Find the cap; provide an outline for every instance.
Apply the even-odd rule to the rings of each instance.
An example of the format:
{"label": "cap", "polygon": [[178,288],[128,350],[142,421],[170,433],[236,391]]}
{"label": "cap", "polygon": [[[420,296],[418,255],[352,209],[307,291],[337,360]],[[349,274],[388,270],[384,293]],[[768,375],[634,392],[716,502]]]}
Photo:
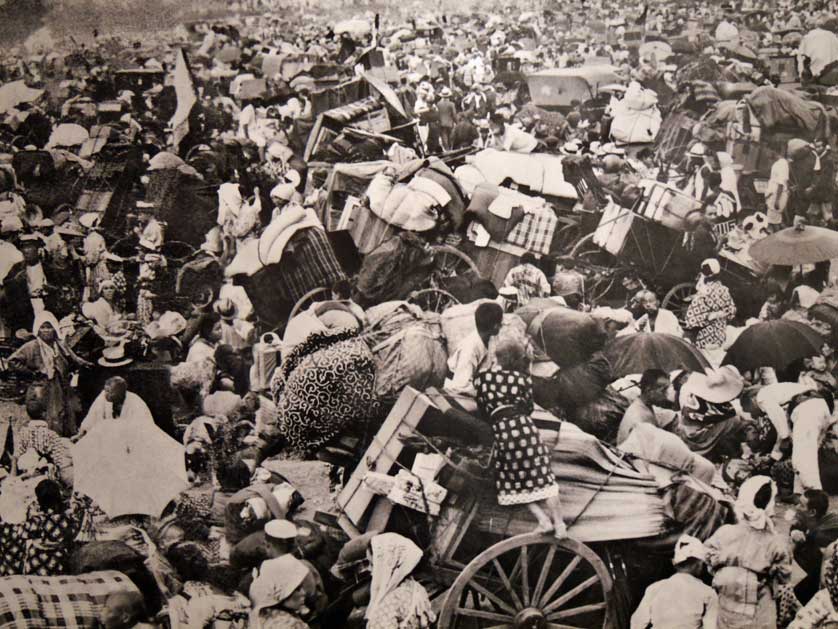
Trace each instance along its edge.
{"label": "cap", "polygon": [[290,521],[283,519],[275,519],[266,523],[264,527],[264,531],[267,537],[278,539],[296,539],[298,532],[297,527]]}

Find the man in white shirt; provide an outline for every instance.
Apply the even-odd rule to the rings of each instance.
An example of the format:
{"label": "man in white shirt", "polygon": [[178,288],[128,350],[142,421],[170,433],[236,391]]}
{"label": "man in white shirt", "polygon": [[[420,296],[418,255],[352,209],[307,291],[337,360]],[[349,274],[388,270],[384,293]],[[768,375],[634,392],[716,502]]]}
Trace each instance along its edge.
{"label": "man in white shirt", "polygon": [[147,425],[155,425],[152,414],[145,402],[137,395],[128,391],[126,381],[120,377],[112,377],[106,381],[104,389],[94,401],[80,427],[79,433],[72,439],[76,442],[102,422],[117,419]]}
{"label": "man in white shirt", "polygon": [[487,302],[479,305],[475,312],[475,319],[477,330],[465,337],[448,360],[449,376],[445,381],[443,388],[449,392],[471,396],[475,395],[473,380],[476,374],[491,368],[494,363],[493,341],[501,329],[503,318],[503,308],[496,302]]}
{"label": "man in white shirt", "polygon": [[743,410],[754,416],[762,414],[768,417],[777,432],[777,441],[771,454],[772,458],[778,460],[782,458],[781,445],[791,439],[792,449],[792,462],[795,472],[795,494],[807,489],[822,489],[819,470],[818,452],[823,439],[834,424],[832,400],[825,399],[810,386],[793,383],[782,382],[762,387],[755,396],[747,397],[743,400]]}
{"label": "man in white shirt", "polygon": [[634,331],[639,332],[647,332],[671,334],[679,337],[683,337],[683,331],[675,314],[669,310],[660,308],[659,300],[654,292],[646,290],[640,293],[637,297],[644,312],[635,323]]}
{"label": "man in white shirt", "polygon": [[538,140],[532,135],[506,122],[502,115],[497,114],[493,114],[490,119],[491,129],[499,144],[496,148],[506,151],[522,153],[531,153],[538,147]]}

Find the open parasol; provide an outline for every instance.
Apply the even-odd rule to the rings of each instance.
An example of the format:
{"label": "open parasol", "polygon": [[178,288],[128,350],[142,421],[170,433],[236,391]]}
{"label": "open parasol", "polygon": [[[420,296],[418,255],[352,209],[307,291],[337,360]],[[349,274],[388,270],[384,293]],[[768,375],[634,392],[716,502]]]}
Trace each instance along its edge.
{"label": "open parasol", "polygon": [[74,490],[89,497],[111,518],[129,514],[159,516],[170,501],[189,486],[185,466],[185,454],[183,446],[155,426],[129,420],[104,420],[73,446]]}
{"label": "open parasol", "polygon": [[838,232],[825,228],[800,225],[781,230],[754,243],[750,248],[749,252],[751,257],[758,262],[769,264],[793,266],[820,262],[833,259],[838,257]]}
{"label": "open parasol", "polygon": [[758,323],[746,328],[728,350],[722,364],[733,364],[742,371],[751,370],[761,367],[772,367],[779,370],[783,369],[796,360],[819,353],[825,341],[822,336],[806,324],[782,319]]}
{"label": "open parasol", "polygon": [[700,350],[683,339],[669,334],[643,332],[617,337],[606,346],[604,352],[611,364],[614,376],[619,377],[641,373],[648,369],[656,368],[668,372],[678,369],[703,372],[711,366]]}

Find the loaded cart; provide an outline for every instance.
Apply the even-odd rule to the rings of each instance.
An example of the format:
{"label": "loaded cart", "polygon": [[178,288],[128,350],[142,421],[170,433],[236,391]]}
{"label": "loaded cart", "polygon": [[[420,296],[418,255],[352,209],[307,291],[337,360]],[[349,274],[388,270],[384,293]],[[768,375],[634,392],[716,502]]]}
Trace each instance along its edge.
{"label": "loaded cart", "polygon": [[[336,501],[339,509],[338,525],[351,537],[373,530],[392,530],[408,536],[425,548],[432,568],[423,579],[430,591],[436,592],[439,629],[498,627],[623,627],[647,584],[659,578],[679,534],[687,532],[704,540],[730,518],[729,506],[716,491],[689,474],[668,472],[668,482],[661,482],[661,467],[619,452],[568,422],[562,422],[548,412],[536,410],[532,416],[552,457],[552,470],[560,487],[563,513],[571,539],[558,540],[552,536],[532,533],[537,522],[524,506],[498,507],[490,462],[491,427],[473,415],[473,403],[430,389],[423,393],[409,387],[404,390]],[[659,555],[660,561],[649,562],[649,554]]]}

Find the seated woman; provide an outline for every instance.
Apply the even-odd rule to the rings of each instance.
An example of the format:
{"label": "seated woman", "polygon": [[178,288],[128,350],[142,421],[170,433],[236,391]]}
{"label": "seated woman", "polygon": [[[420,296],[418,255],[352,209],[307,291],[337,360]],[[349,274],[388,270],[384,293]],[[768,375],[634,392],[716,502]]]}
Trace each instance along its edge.
{"label": "seated woman", "polygon": [[432,626],[436,618],[428,594],[424,587],[411,577],[423,556],[421,549],[409,539],[395,533],[383,533],[372,538],[368,552],[372,566],[372,578],[370,600],[366,613],[367,629],[391,629],[395,627],[402,629],[416,629]]}
{"label": "seated woman", "polygon": [[496,351],[497,367],[478,373],[474,381],[477,394],[477,403],[485,417],[491,421],[493,430],[498,503],[507,506],[525,504],[538,521],[537,532],[552,532],[559,538],[566,537],[566,527],[562,519],[558,485],[552,472],[550,455],[541,441],[540,436],[530,417],[533,407],[529,360],[526,350],[517,339],[506,339],[499,341]]}
{"label": "seated woman", "polygon": [[100,336],[105,336],[105,330],[110,323],[122,318],[122,314],[117,304],[117,290],[115,282],[109,278],[101,282],[99,286],[99,298],[95,301],[82,304],[82,311],[83,315],[94,322],[94,328]]}
{"label": "seated woman", "polygon": [[26,541],[26,550],[24,558],[23,573],[28,575],[49,576],[56,576],[65,574],[67,570],[67,561],[73,548],[73,541],[81,524],[79,515],[68,511],[63,499],[61,487],[54,481],[47,479],[40,482],[36,488],[37,505],[32,508],[20,536]]}

